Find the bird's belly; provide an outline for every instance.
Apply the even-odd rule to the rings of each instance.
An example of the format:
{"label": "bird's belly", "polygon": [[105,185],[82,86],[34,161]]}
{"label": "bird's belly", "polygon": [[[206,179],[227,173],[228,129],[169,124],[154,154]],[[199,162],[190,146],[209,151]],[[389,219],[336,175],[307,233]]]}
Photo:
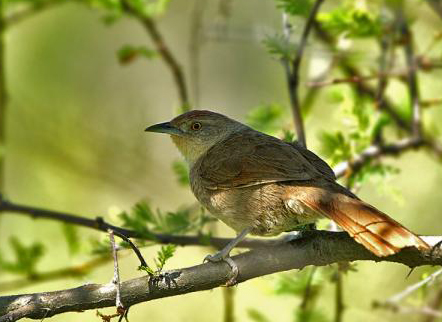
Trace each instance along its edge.
{"label": "bird's belly", "polygon": [[314,222],[321,216],[305,206],[301,201],[293,198],[287,199],[282,192],[279,186],[275,184],[263,185],[237,189],[221,190],[212,192],[209,197],[204,200],[200,200],[203,204],[213,215],[238,232],[246,228],[251,228],[251,234],[263,236],[269,236],[276,235],[283,232],[294,230],[299,226]]}

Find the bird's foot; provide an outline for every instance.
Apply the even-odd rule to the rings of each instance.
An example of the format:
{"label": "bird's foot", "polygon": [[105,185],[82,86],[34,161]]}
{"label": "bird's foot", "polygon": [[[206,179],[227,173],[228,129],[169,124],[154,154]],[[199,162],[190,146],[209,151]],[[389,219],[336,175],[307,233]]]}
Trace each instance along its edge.
{"label": "bird's foot", "polygon": [[214,263],[221,262],[223,261],[227,263],[231,269],[231,276],[227,282],[226,282],[225,286],[232,286],[236,284],[238,284],[237,283],[236,279],[239,273],[239,270],[237,264],[230,258],[229,253],[223,252],[223,250],[220,251],[212,255],[211,254],[207,255],[204,259],[203,262],[210,262]]}

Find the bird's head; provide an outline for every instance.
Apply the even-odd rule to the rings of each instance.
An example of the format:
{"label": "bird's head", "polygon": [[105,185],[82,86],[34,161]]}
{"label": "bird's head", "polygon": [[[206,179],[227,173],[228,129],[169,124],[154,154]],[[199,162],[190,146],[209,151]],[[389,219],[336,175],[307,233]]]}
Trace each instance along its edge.
{"label": "bird's head", "polygon": [[194,110],[180,115],[168,122],[153,125],[144,130],[150,132],[156,132],[169,134],[176,145],[188,163],[192,165],[203,154],[214,145],[233,133],[247,127],[245,125],[220,114],[214,112],[202,110]]}

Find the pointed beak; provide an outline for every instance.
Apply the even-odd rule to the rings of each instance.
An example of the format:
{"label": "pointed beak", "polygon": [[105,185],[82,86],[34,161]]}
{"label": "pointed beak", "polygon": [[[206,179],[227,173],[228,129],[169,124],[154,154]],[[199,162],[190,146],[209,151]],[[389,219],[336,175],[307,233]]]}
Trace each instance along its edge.
{"label": "pointed beak", "polygon": [[151,132],[164,133],[172,135],[176,135],[181,136],[183,135],[183,132],[179,129],[171,125],[170,122],[164,122],[166,123],[161,123],[150,126],[145,129],[146,132]]}

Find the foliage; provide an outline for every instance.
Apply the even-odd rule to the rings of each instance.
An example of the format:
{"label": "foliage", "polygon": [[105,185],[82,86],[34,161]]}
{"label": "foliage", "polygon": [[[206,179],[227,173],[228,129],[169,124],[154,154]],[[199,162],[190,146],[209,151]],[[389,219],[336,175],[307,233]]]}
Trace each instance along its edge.
{"label": "foliage", "polygon": [[265,133],[272,134],[281,129],[282,124],[284,123],[284,119],[286,115],[286,111],[281,105],[274,103],[269,104],[263,104],[250,110],[246,117],[246,123],[251,127],[257,130]]}
{"label": "foliage", "polygon": [[291,61],[294,57],[297,46],[293,43],[288,40],[281,34],[277,34],[270,36],[266,36],[262,42],[268,53],[278,59],[283,60]]}
{"label": "foliage", "polygon": [[318,14],[317,19],[325,29],[335,34],[344,34],[348,37],[375,37],[379,35],[381,31],[381,19],[365,9],[361,9],[360,7],[348,6],[343,7],[339,7],[328,12],[322,12]]}
{"label": "foliage", "polygon": [[[331,270],[329,267],[319,268],[313,267],[309,267],[295,273],[280,273],[274,286],[274,294],[281,296],[289,296],[298,299],[301,303],[294,309],[293,322],[323,322],[328,321],[326,316],[317,306],[317,300],[326,285],[325,280],[331,278],[330,274]],[[256,309],[248,309],[248,315],[253,321],[262,322],[270,321],[263,313]]]}
{"label": "foliage", "polygon": [[71,224],[63,224],[63,232],[65,237],[69,252],[72,255],[78,254],[80,249],[80,242],[81,238],[79,236],[77,227]]}
{"label": "foliage", "polygon": [[161,248],[157,253],[157,257],[154,261],[156,268],[156,269],[151,268],[148,264],[148,266],[139,266],[139,268],[138,269],[146,272],[150,275],[158,275],[163,269],[167,261],[171,258],[172,258],[176,249],[176,245],[168,244],[170,245],[165,245],[161,246]]}
{"label": "foliage", "polygon": [[132,62],[136,59],[140,57],[144,57],[148,59],[151,59],[156,57],[157,56],[157,52],[155,50],[149,49],[144,46],[140,46],[136,47],[129,45],[125,45],[118,51],[117,55],[118,59],[121,64],[127,64]]}
{"label": "foliage", "polygon": [[312,8],[313,4],[313,0],[276,0],[277,4],[277,7],[281,9],[285,12],[292,15],[296,16],[298,15],[303,16],[307,16],[310,12]]}
{"label": "foliage", "polygon": [[187,186],[190,184],[189,171],[187,163],[183,161],[179,160],[175,160],[172,164],[172,168],[176,176],[178,183],[183,186]]}
{"label": "foliage", "polygon": [[130,212],[124,212],[119,215],[124,227],[132,229],[143,235],[154,239],[153,233],[181,234],[191,232],[200,232],[207,222],[213,221],[212,217],[208,217],[204,212],[199,212],[195,215],[190,208],[183,208],[173,212],[163,212],[159,210],[153,211],[149,204],[145,202],[139,202],[134,206]]}
{"label": "foliage", "polygon": [[3,258],[0,252],[0,271],[4,271],[12,273],[25,275],[31,278],[36,272],[36,267],[45,252],[44,245],[38,242],[35,242],[28,246],[24,245],[17,237],[13,236],[9,239],[9,243],[14,254],[15,261],[9,261]]}
{"label": "foliage", "polygon": [[256,322],[270,322],[271,320],[258,310],[257,309],[249,308],[247,311],[248,315],[250,319]]}

